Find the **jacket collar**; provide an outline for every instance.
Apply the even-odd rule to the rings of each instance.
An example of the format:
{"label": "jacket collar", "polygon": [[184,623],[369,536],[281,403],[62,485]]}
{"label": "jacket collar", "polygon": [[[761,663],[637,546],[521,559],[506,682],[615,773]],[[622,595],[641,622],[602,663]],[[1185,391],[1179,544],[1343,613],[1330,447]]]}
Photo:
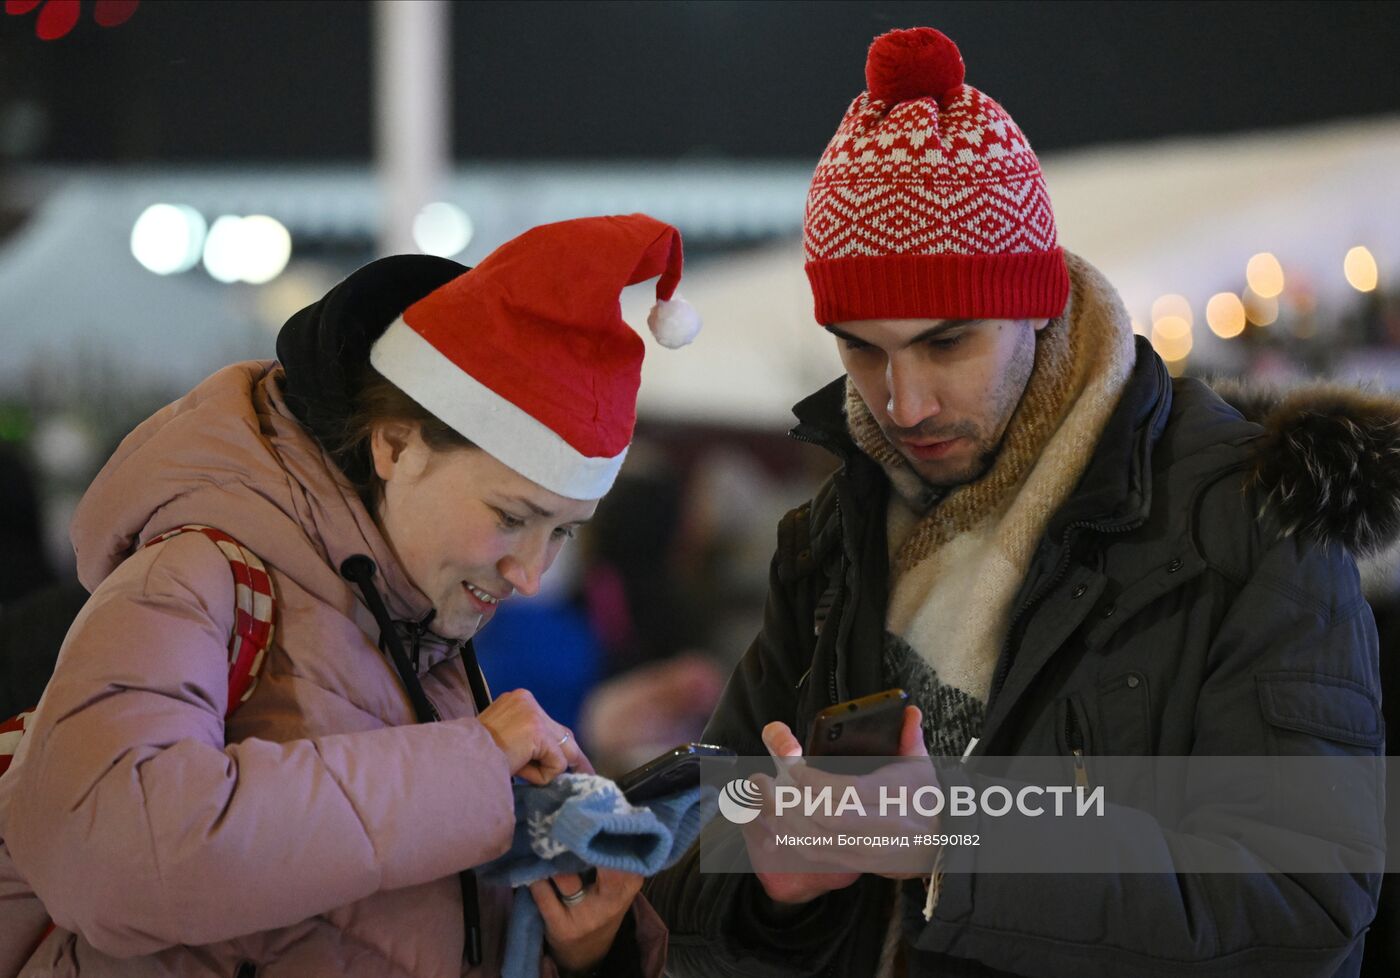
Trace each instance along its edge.
{"label": "jacket collar", "polygon": [[1108,528],[1122,528],[1146,520],[1151,505],[1152,453],[1166,426],[1172,404],[1172,383],[1166,367],[1145,338],[1136,336],[1136,360],[1128,382],[1095,447],[1078,486],[1047,526],[1047,534],[1056,539],[1073,523],[1087,523]]}
{"label": "jacket collar", "polygon": [[788,433],[792,438],[817,445],[829,451],[845,462],[860,453],[848,431],[844,412],[846,376],[842,375],[801,401],[791,409],[799,422]]}

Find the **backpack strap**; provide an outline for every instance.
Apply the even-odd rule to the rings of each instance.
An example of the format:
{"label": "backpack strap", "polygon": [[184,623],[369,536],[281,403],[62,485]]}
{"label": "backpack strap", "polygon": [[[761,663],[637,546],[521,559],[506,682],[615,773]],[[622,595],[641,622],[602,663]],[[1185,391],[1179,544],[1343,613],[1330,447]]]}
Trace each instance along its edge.
{"label": "backpack strap", "polygon": [[[144,546],[149,547],[185,532],[198,532],[213,540],[228,561],[235,583],[235,621],[229,644],[229,674],[226,719],[251,696],[262,664],[273,637],[276,602],[267,570],[258,556],[227,533],[206,525],[190,524],[173,529],[150,540]],[[9,769],[33,710],[0,721],[0,776]]]}
{"label": "backpack strap", "polygon": [[150,547],[186,532],[201,533],[215,543],[228,562],[235,582],[235,622],[229,645],[229,674],[226,719],[251,696],[262,664],[273,637],[276,602],[268,572],[259,557],[230,535],[214,527],[198,524],[187,524],[161,534],[146,542],[142,547]]}

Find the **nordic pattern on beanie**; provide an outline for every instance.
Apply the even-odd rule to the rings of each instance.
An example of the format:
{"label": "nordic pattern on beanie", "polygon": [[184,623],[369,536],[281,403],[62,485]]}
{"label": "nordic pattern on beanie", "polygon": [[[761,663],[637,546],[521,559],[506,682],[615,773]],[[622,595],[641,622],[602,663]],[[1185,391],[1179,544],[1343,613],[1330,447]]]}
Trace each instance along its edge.
{"label": "nordic pattern on beanie", "polygon": [[868,90],[856,97],[818,163],[810,185],[804,225],[806,268],[814,294],[816,320],[822,324],[880,318],[1046,318],[1062,314],[1070,286],[1043,173],[1028,140],[1002,106],[964,81],[962,58],[952,40],[928,27],[883,34],[872,43],[867,62]]}

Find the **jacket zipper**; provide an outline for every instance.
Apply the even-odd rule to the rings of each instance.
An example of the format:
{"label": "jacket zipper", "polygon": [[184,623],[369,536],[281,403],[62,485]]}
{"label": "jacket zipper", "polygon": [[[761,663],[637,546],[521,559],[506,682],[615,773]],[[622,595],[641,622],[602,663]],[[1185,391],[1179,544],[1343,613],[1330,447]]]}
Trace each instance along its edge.
{"label": "jacket zipper", "polygon": [[1060,584],[1068,572],[1072,556],[1071,541],[1077,531],[1085,529],[1105,535],[1112,533],[1128,532],[1141,524],[1143,519],[1136,517],[1116,523],[1075,522],[1066,527],[1061,539],[1061,558],[1050,581],[1019,606],[1012,618],[1005,640],[999,653],[998,664],[988,699],[989,710],[999,694],[1009,673],[1011,665],[1010,651],[1019,638],[1018,628],[1027,614],[1056,587]]}
{"label": "jacket zipper", "polygon": [[1066,743],[1073,759],[1075,784],[1077,788],[1087,788],[1089,784],[1085,759],[1084,739],[1077,720],[1077,713],[1073,700],[1068,700],[1066,704],[1066,718],[1065,727]]}

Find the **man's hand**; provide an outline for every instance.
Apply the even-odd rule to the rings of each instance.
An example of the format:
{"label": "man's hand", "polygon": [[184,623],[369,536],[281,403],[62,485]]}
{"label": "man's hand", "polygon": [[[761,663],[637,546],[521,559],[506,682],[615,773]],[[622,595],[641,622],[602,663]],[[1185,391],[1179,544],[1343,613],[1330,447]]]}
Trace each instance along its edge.
{"label": "man's hand", "polygon": [[[544,922],[550,954],[561,971],[585,972],[597,966],[610,950],[620,926],[642,885],[643,877],[637,874],[598,868],[596,882],[585,887],[580,877],[574,874],[561,874],[529,885]],[[582,898],[571,904],[562,902],[561,895],[582,894]]]}
{"label": "man's hand", "polygon": [[[826,893],[852,885],[862,875],[858,872],[816,873],[773,873],[756,871],[757,878],[770,899],[777,903],[790,905],[806,903]],[[799,742],[785,723],[775,721],[766,725],[762,732],[762,739],[770,754],[776,758],[800,758],[803,752]],[[767,818],[760,818],[744,826],[745,838],[752,857],[758,855],[755,848],[761,848],[773,834],[773,825]]]}
{"label": "man's hand", "polygon": [[570,769],[592,774],[592,767],[575,742],[571,731],[548,716],[529,691],[524,689],[509,691],[498,696],[477,718],[506,755],[512,773],[535,785],[546,784],[559,774]]}
{"label": "man's hand", "polygon": [[[802,904],[829,892],[852,885],[862,874],[857,869],[828,872],[768,872],[756,869],[756,874],[768,897],[779,904]],[[881,771],[859,778],[851,778],[805,769],[792,771],[794,781],[818,788],[827,785],[833,786],[833,797],[841,798],[846,785],[854,785],[863,798],[876,800],[881,785],[915,787],[937,782],[931,766],[925,772],[921,765],[916,770],[908,765],[891,765]],[[775,823],[765,816],[744,826],[745,836],[753,862],[758,866],[771,859],[771,841],[775,833]],[[928,757],[921,726],[921,710],[910,705],[905,711],[898,756],[909,757]],[[775,722],[767,725],[762,734],[764,744],[775,758],[801,758],[802,747],[785,723]],[[864,828],[887,834],[918,834],[936,831],[936,826],[916,815],[909,818],[885,820],[884,824],[865,822]],[[879,874],[894,878],[909,878],[925,874],[925,868],[921,864],[914,870]],[[850,827],[837,824],[826,825],[815,819],[811,824],[817,831],[830,832]],[[877,811],[879,806],[867,803],[867,811]],[[911,774],[920,784],[908,785]],[[832,858],[839,860],[839,850]],[[852,853],[857,862],[860,854]]]}

